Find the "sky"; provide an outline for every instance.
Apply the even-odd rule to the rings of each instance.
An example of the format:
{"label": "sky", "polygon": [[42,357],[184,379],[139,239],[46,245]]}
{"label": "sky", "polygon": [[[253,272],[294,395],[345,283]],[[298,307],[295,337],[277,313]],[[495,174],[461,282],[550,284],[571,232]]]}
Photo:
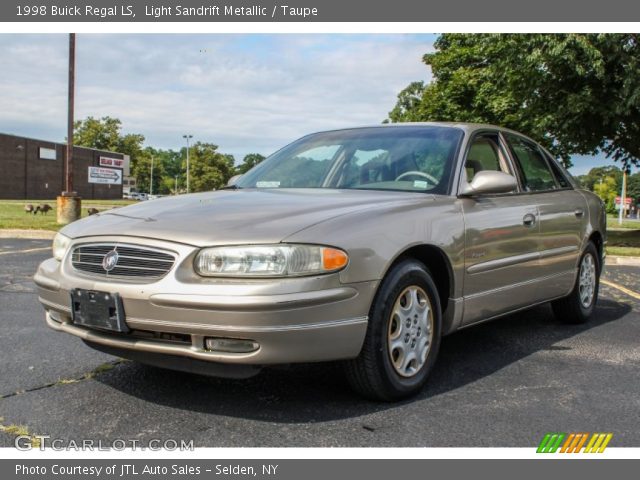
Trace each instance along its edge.
{"label": "sky", "polygon": [[[425,53],[432,51],[436,35],[338,34],[255,34],[247,35],[225,34],[197,35],[171,34],[85,34],[77,36],[76,118],[112,116],[121,119],[124,133],[142,133],[148,146],[165,149],[178,149],[184,146],[183,134],[193,134],[193,140],[218,144],[221,152],[234,155],[238,163],[248,153],[269,154],[303,135],[320,130],[381,123],[395,104],[397,94],[412,81],[431,81],[430,69],[420,60]],[[53,141],[64,141],[66,128],[68,35],[0,34],[0,132]],[[591,167],[611,163],[602,157],[575,157],[572,174],[586,173]]]}

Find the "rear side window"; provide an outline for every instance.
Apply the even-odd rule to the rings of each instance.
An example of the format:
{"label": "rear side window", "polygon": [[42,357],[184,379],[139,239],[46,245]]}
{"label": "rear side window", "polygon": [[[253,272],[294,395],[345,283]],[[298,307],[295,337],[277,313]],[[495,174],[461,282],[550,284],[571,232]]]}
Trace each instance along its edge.
{"label": "rear side window", "polygon": [[553,174],[547,161],[537,146],[537,145],[522,138],[511,135],[507,135],[508,142],[512,150],[518,167],[520,171],[524,190],[531,192],[557,189],[558,187]]}
{"label": "rear side window", "polygon": [[571,185],[562,171],[554,159],[549,157],[549,155],[546,155],[549,164],[554,174],[556,180],[560,188],[570,188]]}

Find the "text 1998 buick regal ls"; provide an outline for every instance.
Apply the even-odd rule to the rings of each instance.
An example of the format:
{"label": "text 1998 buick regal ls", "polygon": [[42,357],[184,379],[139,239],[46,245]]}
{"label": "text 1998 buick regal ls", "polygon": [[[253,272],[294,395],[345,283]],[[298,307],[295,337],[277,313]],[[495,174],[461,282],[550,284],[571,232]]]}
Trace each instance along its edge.
{"label": "text 1998 buick regal ls", "polygon": [[424,385],[436,359],[441,337],[471,325],[550,300],[560,320],[584,323],[594,310],[606,244],[606,222],[602,201],[585,190],[538,144],[515,132],[488,125],[425,123],[356,128],[308,135],[277,152],[223,190],[157,200],[102,213],[68,225],[54,238],[53,258],[41,263],[34,278],[49,327],[79,337],[96,349],[141,362],[212,375],[247,377],[269,364],[342,360],[353,388],[371,399],[394,400],[415,393]]}

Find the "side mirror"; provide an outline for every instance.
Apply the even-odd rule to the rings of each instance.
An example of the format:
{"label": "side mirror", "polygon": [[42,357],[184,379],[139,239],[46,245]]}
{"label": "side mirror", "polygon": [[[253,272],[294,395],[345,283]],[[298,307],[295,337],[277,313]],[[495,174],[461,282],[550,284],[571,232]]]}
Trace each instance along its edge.
{"label": "side mirror", "polygon": [[515,177],[504,172],[484,170],[477,173],[471,182],[463,186],[460,192],[460,196],[472,196],[484,194],[492,194],[507,193],[516,189],[518,185]]}
{"label": "side mirror", "polygon": [[230,178],[227,183],[227,186],[232,186],[239,180],[242,175],[240,174],[236,175],[235,175]]}

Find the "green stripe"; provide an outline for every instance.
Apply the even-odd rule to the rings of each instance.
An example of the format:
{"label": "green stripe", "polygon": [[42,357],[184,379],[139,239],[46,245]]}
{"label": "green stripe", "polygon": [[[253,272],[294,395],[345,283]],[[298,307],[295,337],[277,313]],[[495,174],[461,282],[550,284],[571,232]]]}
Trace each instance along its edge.
{"label": "green stripe", "polygon": [[559,433],[558,436],[557,440],[554,446],[550,449],[549,453],[555,453],[560,446],[562,442],[566,436],[566,433]]}
{"label": "green stripe", "polygon": [[550,440],[551,436],[550,432],[549,434],[548,432],[543,438],[537,449],[536,453],[544,453],[544,450],[548,441]]}

